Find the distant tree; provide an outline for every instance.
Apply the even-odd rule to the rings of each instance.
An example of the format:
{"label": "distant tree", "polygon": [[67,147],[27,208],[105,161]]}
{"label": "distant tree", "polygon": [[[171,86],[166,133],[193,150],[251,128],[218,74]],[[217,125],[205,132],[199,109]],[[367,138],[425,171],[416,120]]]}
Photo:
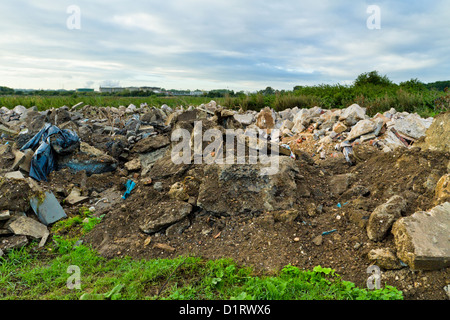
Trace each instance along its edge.
{"label": "distant tree", "polygon": [[258,92],[262,93],[264,95],[272,95],[276,92],[275,91],[272,87],[268,86],[269,87],[265,87],[267,88]]}
{"label": "distant tree", "polygon": [[428,83],[427,82],[426,87],[431,90],[444,91],[450,87],[450,80],[446,81],[437,81],[432,83]]}
{"label": "distant tree", "polygon": [[422,91],[427,89],[426,85],[422,82],[416,78],[414,79],[413,79],[406,81],[400,83],[400,87],[411,91]]}
{"label": "distant tree", "polygon": [[14,94],[14,89],[8,87],[2,86],[0,86],[0,94],[3,95]]}
{"label": "distant tree", "polygon": [[372,72],[368,72],[360,74],[356,79],[354,83],[354,86],[363,86],[368,84],[384,86],[388,86],[392,84],[392,82],[386,75],[382,76],[377,72],[379,71],[370,71]]}

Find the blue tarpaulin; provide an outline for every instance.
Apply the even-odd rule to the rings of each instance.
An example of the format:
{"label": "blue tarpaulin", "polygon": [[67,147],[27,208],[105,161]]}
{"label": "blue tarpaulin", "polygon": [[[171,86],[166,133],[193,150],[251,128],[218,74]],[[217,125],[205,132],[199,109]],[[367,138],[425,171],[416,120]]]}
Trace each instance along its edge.
{"label": "blue tarpaulin", "polygon": [[79,137],[73,131],[65,129],[61,129],[48,123],[46,123],[43,129],[42,129],[30,140],[21,148],[21,151],[28,149],[31,149],[35,152],[31,161],[31,164],[29,176],[39,181],[43,180],[47,182],[47,176],[56,168],[55,159],[55,153],[64,153],[64,151],[69,149],[79,143]]}

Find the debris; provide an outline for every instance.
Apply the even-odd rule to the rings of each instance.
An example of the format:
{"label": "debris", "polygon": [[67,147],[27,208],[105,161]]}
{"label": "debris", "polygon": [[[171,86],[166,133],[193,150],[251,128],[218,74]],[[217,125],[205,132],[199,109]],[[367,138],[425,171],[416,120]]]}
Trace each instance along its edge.
{"label": "debris", "polygon": [[322,236],[325,235],[327,235],[337,231],[337,229],[333,229],[333,230],[322,232]]}
{"label": "debris", "polygon": [[76,205],[84,202],[88,200],[89,198],[90,197],[82,196],[81,197],[81,192],[79,188],[73,188],[69,195],[63,200],[67,203],[71,205]]}
{"label": "debris", "polygon": [[157,248],[165,251],[174,252],[176,249],[175,248],[169,245],[161,243],[157,243],[152,247]]}
{"label": "debris", "polygon": [[409,266],[413,270],[435,270],[450,267],[450,242],[448,236],[450,233],[450,202],[447,202],[433,208],[427,212],[419,211],[408,217],[403,217],[395,222],[392,229],[397,250],[397,256]]}
{"label": "debris", "polygon": [[321,245],[323,241],[323,237],[321,233],[320,235],[319,235],[314,238],[313,238],[312,242],[316,245],[319,246]]}
{"label": "debris", "polygon": [[7,226],[14,234],[19,235],[23,235],[32,237],[36,239],[40,239],[44,237],[48,232],[47,227],[35,220],[31,218],[24,216],[20,216],[12,220],[8,221]]}
{"label": "debris", "polygon": [[25,179],[24,175],[19,171],[12,171],[14,172],[9,172],[4,175],[6,177],[4,178],[13,179],[17,179],[21,180]]}
{"label": "debris", "polygon": [[381,268],[388,270],[395,270],[403,268],[403,266],[401,262],[397,257],[392,249],[388,248],[383,248],[381,249],[372,249],[368,254],[368,259]]}
{"label": "debris", "polygon": [[79,139],[75,132],[68,130],[62,130],[57,127],[47,123],[43,129],[38,133],[27,143],[20,149],[22,151],[28,149],[36,150],[31,161],[31,164],[29,176],[39,181],[47,181],[48,174],[56,168],[55,159],[55,152],[58,154],[64,154],[72,152],[75,148],[79,146]]}
{"label": "debris", "polygon": [[30,203],[31,207],[39,219],[43,224],[47,226],[59,220],[67,217],[65,212],[55,197],[53,193],[49,192],[46,192],[38,197],[31,198]]}
{"label": "debris", "polygon": [[406,208],[408,202],[400,196],[396,195],[391,197],[387,202],[377,207],[370,215],[367,227],[367,234],[370,240],[375,241],[379,241],[383,240],[392,226],[396,220],[400,218],[402,213]]}
{"label": "debris", "polygon": [[131,192],[134,188],[136,184],[134,181],[130,180],[128,180],[125,185],[126,189],[125,193],[123,194],[122,199],[127,199]]}

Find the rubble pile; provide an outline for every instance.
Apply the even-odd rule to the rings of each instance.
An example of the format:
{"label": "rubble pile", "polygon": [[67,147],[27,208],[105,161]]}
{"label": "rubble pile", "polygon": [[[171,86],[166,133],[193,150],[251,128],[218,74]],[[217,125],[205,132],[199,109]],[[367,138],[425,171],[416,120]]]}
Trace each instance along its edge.
{"label": "rubble pile", "polygon": [[[357,103],[343,109],[324,110],[318,107],[307,109],[294,108],[277,112],[267,107],[260,111],[229,110],[212,101],[206,104],[182,108],[140,106],[102,107],[80,104],[42,111],[17,105],[14,109],[0,108],[0,255],[38,239],[42,248],[50,238],[53,223],[78,214],[81,207],[87,207],[103,221],[82,239],[104,256],[169,257],[179,254],[195,254],[212,258],[229,256],[242,263],[253,263],[269,269],[292,263],[307,268],[318,264],[331,266],[356,283],[366,281],[366,267],[375,264],[386,271],[386,279],[418,298],[432,294],[442,295],[450,263],[449,221],[450,213],[449,112],[430,119],[393,109],[370,117]],[[177,163],[172,156],[186,132],[188,157]],[[429,281],[418,287],[413,271],[431,272]],[[262,150],[276,157],[265,163],[251,156]],[[244,156],[227,143],[232,130],[234,142],[245,145]],[[407,283],[395,283],[404,269],[413,272],[401,276]],[[196,148],[200,148],[202,156],[198,162]],[[220,162],[222,156],[231,161]]]}

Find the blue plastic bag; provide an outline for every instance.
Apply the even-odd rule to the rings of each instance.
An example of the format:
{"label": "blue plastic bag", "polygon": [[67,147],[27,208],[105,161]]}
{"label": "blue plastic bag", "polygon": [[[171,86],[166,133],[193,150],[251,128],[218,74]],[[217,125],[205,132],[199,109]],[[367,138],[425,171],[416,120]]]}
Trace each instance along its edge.
{"label": "blue plastic bag", "polygon": [[123,196],[121,197],[124,199],[125,199],[129,196],[131,192],[134,188],[136,184],[135,183],[134,181],[130,180],[128,180],[125,186],[126,186],[126,190]]}
{"label": "blue plastic bag", "polygon": [[76,146],[79,142],[79,138],[76,133],[69,130],[59,128],[48,123],[46,123],[43,129],[42,129],[20,149],[22,151],[28,149],[35,150],[31,163],[29,176],[38,181],[42,180],[47,181],[47,177],[56,167],[54,153],[62,154],[73,151],[72,147]]}

